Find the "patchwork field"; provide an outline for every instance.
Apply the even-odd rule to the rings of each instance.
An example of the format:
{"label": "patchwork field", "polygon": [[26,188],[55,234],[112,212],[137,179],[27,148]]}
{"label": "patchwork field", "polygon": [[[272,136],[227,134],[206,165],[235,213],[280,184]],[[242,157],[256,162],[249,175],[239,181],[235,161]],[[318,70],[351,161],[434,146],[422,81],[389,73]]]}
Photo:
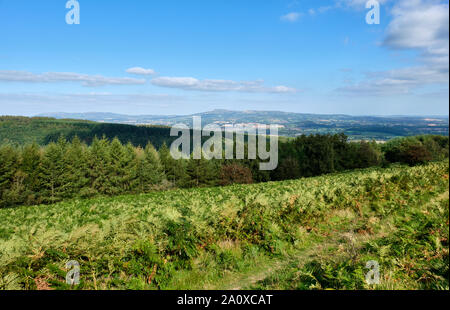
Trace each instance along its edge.
{"label": "patchwork field", "polygon": [[[448,186],[449,162],[445,161],[416,167],[398,166],[382,169],[369,169],[297,180],[215,188],[165,191],[148,194],[66,201],[55,205],[24,207],[0,210],[0,289],[66,289],[71,288],[66,282],[66,263],[73,259],[81,265],[80,284],[71,289],[449,289],[449,195]],[[367,261],[378,261],[380,268],[380,284],[367,284],[365,278]]]}

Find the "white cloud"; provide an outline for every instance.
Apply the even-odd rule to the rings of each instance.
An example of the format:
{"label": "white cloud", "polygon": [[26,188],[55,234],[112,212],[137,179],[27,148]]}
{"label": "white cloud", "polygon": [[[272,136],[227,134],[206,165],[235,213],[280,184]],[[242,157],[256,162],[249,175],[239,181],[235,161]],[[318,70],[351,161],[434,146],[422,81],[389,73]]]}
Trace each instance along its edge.
{"label": "white cloud", "polygon": [[156,74],[155,70],[151,69],[147,69],[140,67],[133,67],[126,70],[126,72],[130,74],[141,75],[152,75]]}
{"label": "white cloud", "polygon": [[142,79],[128,78],[120,78],[106,77],[99,75],[91,75],[67,72],[51,72],[39,74],[23,71],[18,71],[0,70],[0,82],[15,82],[38,83],[76,82],[78,82],[87,87],[96,87],[108,85],[137,85],[146,83],[146,80]]}
{"label": "white cloud", "polygon": [[240,92],[269,93],[293,93],[298,91],[296,89],[283,86],[268,87],[263,85],[263,81],[240,81],[240,82],[228,80],[211,80],[213,79],[200,80],[190,77],[160,77],[152,80],[151,83],[156,86],[171,88],[175,88],[187,90],[218,92],[227,92],[231,91]]}
{"label": "white cloud", "polygon": [[387,33],[382,45],[387,48],[395,50],[414,50],[419,52],[418,64],[410,67],[379,72],[368,73],[365,80],[360,83],[340,88],[339,91],[350,93],[383,95],[411,93],[428,85],[440,85],[448,89],[449,75],[449,17],[448,4],[432,0],[404,0],[399,2],[393,7],[391,12],[393,17],[387,28]]}
{"label": "white cloud", "polygon": [[448,4],[440,3],[436,3],[436,1],[430,1],[410,0],[401,2],[392,10],[393,20],[389,25],[387,31],[387,35],[383,43],[384,46],[393,49],[415,49],[422,52],[423,60],[430,62],[448,66],[449,44],[449,9]]}
{"label": "white cloud", "polygon": [[299,20],[299,18],[303,15],[300,13],[294,12],[290,12],[292,13],[289,13],[280,17],[280,18],[282,21],[291,22],[295,22]]}

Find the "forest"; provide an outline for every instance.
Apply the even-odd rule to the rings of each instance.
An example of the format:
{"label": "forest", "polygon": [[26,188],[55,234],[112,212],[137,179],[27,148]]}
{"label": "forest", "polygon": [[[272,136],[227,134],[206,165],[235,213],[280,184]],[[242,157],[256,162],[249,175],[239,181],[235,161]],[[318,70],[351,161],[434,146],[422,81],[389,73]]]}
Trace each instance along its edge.
{"label": "forest", "polygon": [[149,140],[144,147],[135,146],[130,142],[124,144],[118,138],[108,139],[105,135],[101,138],[94,137],[91,143],[86,143],[76,136],[68,140],[63,136],[45,146],[40,146],[35,143],[20,145],[4,142],[0,147],[0,207],[10,207],[20,205],[48,204],[72,198],[86,198],[100,195],[111,196],[125,194],[136,194],[178,188],[209,187],[296,179],[344,171],[378,166],[383,167],[393,163],[403,163],[411,166],[448,158],[449,137],[440,136],[420,136],[394,139],[385,144],[378,144],[374,142],[350,142],[345,135],[304,135],[297,138],[280,141],[279,150],[279,165],[275,171],[259,171],[259,160],[207,160],[203,158],[199,160],[174,160],[170,154],[169,147],[164,142],[158,150]]}
{"label": "forest", "polygon": [[131,143],[136,146],[144,146],[150,140],[154,146],[159,148],[165,141],[169,145],[175,138],[170,137],[170,128],[162,126],[138,126],[121,124],[101,123],[91,121],[67,119],[59,120],[51,118],[41,117],[32,117],[32,118],[17,116],[0,116],[0,144],[5,143],[19,145],[35,143],[39,145],[46,145],[52,142],[56,142],[63,135],[69,142],[76,136],[82,141],[90,145],[95,137],[105,137],[109,139],[117,138],[123,143]]}

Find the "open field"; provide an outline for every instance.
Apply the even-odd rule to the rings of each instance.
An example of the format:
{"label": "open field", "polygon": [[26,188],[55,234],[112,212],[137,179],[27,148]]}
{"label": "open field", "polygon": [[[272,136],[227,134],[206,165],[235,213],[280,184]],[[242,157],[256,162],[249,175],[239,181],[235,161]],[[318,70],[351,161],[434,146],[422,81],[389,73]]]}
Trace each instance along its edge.
{"label": "open field", "polygon": [[[449,195],[448,186],[449,162],[445,161],[416,167],[394,166],[384,169],[376,168],[290,181],[264,183],[253,185],[234,185],[229,187],[177,190],[140,195],[131,195],[108,198],[78,199],[45,206],[22,207],[0,210],[0,289],[67,289],[65,263],[70,260],[77,260],[81,266],[81,283],[73,289],[437,289],[449,289]],[[371,260],[379,261],[381,278],[380,285],[369,285],[365,283],[366,263]]]}

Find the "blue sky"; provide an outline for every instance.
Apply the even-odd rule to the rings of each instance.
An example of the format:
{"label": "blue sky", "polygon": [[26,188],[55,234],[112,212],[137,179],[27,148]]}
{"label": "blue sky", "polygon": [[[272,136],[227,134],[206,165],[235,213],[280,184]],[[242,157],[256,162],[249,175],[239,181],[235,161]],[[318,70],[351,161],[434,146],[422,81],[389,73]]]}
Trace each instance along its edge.
{"label": "blue sky", "polygon": [[0,115],[34,115],[47,112],[87,112],[96,111],[132,114],[188,114],[216,109],[249,110],[278,110],[305,113],[368,115],[408,114],[413,115],[448,115],[448,1],[428,0],[380,0],[380,25],[367,25],[365,0],[160,0],[130,0],[126,1],[80,0],[80,25],[68,25],[65,21],[67,0],[0,0]]}

